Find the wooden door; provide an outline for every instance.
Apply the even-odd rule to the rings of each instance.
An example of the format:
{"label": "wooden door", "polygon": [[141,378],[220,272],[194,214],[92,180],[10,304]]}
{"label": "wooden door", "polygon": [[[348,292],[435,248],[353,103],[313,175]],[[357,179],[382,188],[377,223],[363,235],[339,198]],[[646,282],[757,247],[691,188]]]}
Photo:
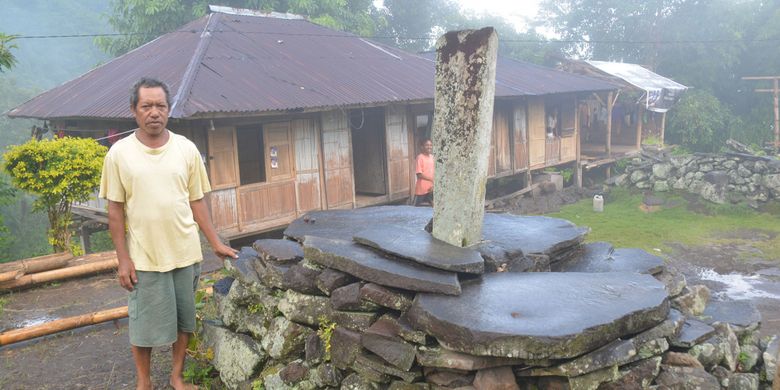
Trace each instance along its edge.
{"label": "wooden door", "polygon": [[411,149],[409,143],[409,131],[407,121],[406,106],[391,106],[386,109],[386,131],[388,168],[389,172],[389,185],[390,199],[397,199],[406,197],[410,192],[410,165]]}
{"label": "wooden door", "polygon": [[235,187],[238,187],[237,157],[235,145],[235,133],[234,128],[219,128],[208,132],[208,164],[211,184],[213,190],[209,196],[213,224],[218,231],[238,226],[238,206]]}
{"label": "wooden door", "polygon": [[296,207],[299,214],[312,210],[321,209],[320,194],[319,151],[317,144],[317,130],[316,121],[305,119],[303,120],[296,120],[292,122],[295,144],[296,197],[297,201]]}
{"label": "wooden door", "polygon": [[293,151],[291,139],[290,122],[280,122],[263,125],[263,143],[265,146],[265,163],[267,182],[278,182],[293,179],[295,174],[293,163]]}
{"label": "wooden door", "polygon": [[322,144],[324,167],[326,202],[327,208],[337,208],[352,205],[354,201],[354,192],[351,155],[350,134],[346,114],[341,111],[330,111],[322,113]]}
{"label": "wooden door", "polygon": [[546,130],[545,125],[545,111],[543,98],[539,97],[531,97],[528,101],[529,144],[529,164],[531,168],[536,168],[545,165]]}
{"label": "wooden door", "polygon": [[510,136],[509,117],[507,108],[502,105],[495,108],[493,119],[493,128],[495,144],[494,152],[495,158],[495,174],[499,176],[506,173],[510,173],[512,169],[511,163],[510,144]]}
{"label": "wooden door", "polygon": [[518,104],[514,107],[513,118],[513,127],[512,125],[513,135],[514,170],[517,172],[528,168],[528,150],[527,152],[528,127],[526,111],[526,108],[524,104]]}

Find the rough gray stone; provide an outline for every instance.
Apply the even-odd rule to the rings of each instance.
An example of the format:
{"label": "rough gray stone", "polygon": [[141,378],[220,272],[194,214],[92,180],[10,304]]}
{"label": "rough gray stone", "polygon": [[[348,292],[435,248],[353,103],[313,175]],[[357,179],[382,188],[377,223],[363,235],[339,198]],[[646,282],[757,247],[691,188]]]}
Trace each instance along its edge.
{"label": "rough gray stone", "polygon": [[473,385],[476,390],[521,390],[516,382],[514,374],[510,367],[505,366],[503,367],[499,367],[482,369],[477,372],[474,380]]}
{"label": "rough gray stone", "polygon": [[479,252],[472,249],[451,245],[435,238],[429,233],[422,229],[412,230],[391,225],[372,228],[361,232],[354,236],[355,242],[378,249],[384,252],[416,262],[423,265],[447,271],[480,274],[484,272],[484,261]]}
{"label": "rough gray stone", "polygon": [[758,374],[752,373],[735,373],[730,377],[729,381],[728,390],[758,390],[759,386],[759,378]]}
{"label": "rough gray stone", "polygon": [[238,254],[238,258],[228,262],[225,262],[228,272],[234,277],[242,283],[247,284],[260,283],[260,279],[254,267],[254,262],[257,257],[257,253],[251,247],[242,247]]}
{"label": "rough gray stone", "polygon": [[594,351],[578,357],[556,366],[545,368],[536,368],[518,372],[519,376],[561,376],[572,377],[584,375],[595,371],[614,366],[619,366],[629,362],[638,354],[633,340],[616,340],[609,344]]}
{"label": "rough gray stone", "polygon": [[659,273],[654,275],[655,278],[662,282],[665,286],[668,293],[670,297],[675,297],[681,294],[687,286],[686,277],[681,273],[674,269],[667,269]]}
{"label": "rough gray stone", "polygon": [[601,384],[614,381],[620,377],[620,374],[617,366],[613,366],[594,371],[581,376],[569,378],[569,386],[571,390],[596,390]]}
{"label": "rough gray stone", "polygon": [[380,390],[380,385],[367,379],[356,373],[352,373],[345,378],[341,383],[340,390]]}
{"label": "rough gray stone", "polygon": [[653,164],[652,170],[653,176],[657,179],[665,180],[669,177],[672,170],[672,165],[667,163]]}
{"label": "rough gray stone", "polygon": [[315,282],[320,291],[329,296],[334,289],[356,282],[358,280],[351,275],[329,268],[325,268],[317,277]]}
{"label": "rough gray stone", "polygon": [[253,247],[260,257],[266,260],[282,263],[293,262],[297,262],[303,259],[303,250],[300,244],[294,241],[281,239],[260,239],[253,242]]}
{"label": "rough gray stone", "polygon": [[671,309],[667,318],[661,323],[633,337],[632,339],[637,346],[641,345],[652,340],[663,338],[668,339],[674,339],[679,335],[683,328],[686,318],[677,310]]}
{"label": "rough gray stone", "polygon": [[413,295],[409,293],[400,291],[382,286],[374,283],[367,283],[361,287],[360,292],[361,298],[378,305],[399,311],[406,311],[412,304]]}
{"label": "rough gray stone", "polygon": [[303,354],[306,340],[313,332],[310,328],[293,323],[284,317],[280,316],[272,320],[267,333],[261,340],[261,344],[263,348],[273,359],[282,360],[299,356]]}
{"label": "rough gray stone", "polygon": [[291,321],[315,327],[319,326],[321,318],[331,319],[332,315],[332,310],[329,298],[320,296],[307,295],[288,290],[278,304],[278,308],[285,317]]}
{"label": "rough gray stone", "polygon": [[502,366],[514,366],[521,365],[524,361],[521,359],[492,357],[486,356],[476,356],[467,354],[438,347],[418,347],[416,356],[419,364],[425,367],[434,367],[467,371],[471,371]]}
{"label": "rough gray stone", "polygon": [[314,364],[318,364],[322,362],[325,356],[325,347],[321,339],[317,333],[312,332],[306,339],[304,348],[305,352],[304,356],[307,363]]}
{"label": "rough gray stone", "polygon": [[745,372],[751,372],[756,367],[760,360],[762,352],[757,346],[751,345],[740,346],[740,353],[738,356],[738,371]]}
{"label": "rough gray stone", "polygon": [[330,343],[331,360],[336,367],[340,369],[345,369],[351,367],[362,348],[360,333],[344,328],[336,327],[332,332]]}
{"label": "rough gray stone", "polygon": [[762,354],[763,364],[762,371],[764,378],[774,378],[776,373],[777,367],[777,361],[778,353],[780,353],[780,338],[776,335],[772,335],[767,345]]}
{"label": "rough gray stone", "polygon": [[291,385],[296,384],[300,382],[306,378],[309,374],[309,368],[303,365],[299,359],[290,363],[283,368],[279,373],[280,378],[282,379],[285,384]]}
{"label": "rough gray stone", "polygon": [[396,323],[387,317],[384,317],[370,326],[361,336],[361,342],[364,348],[372,352],[387,362],[402,370],[408,371],[414,363],[416,350],[414,346],[401,339],[397,332]]}
{"label": "rough gray stone", "polygon": [[284,276],[289,270],[292,264],[290,263],[286,263],[282,264],[257,258],[253,264],[256,271],[262,281],[266,286],[281,289],[287,289],[287,287],[284,283]]}
{"label": "rough gray stone", "polygon": [[695,357],[690,354],[670,351],[667,351],[663,357],[663,364],[671,366],[698,368],[704,369],[704,367],[700,361]]}
{"label": "rough gray stone", "polygon": [[702,369],[696,368],[678,367],[662,365],[660,373],[656,379],[656,383],[664,388],[687,390],[720,389],[719,381],[713,376]]}
{"label": "rough gray stone", "polygon": [[426,383],[420,382],[412,383],[408,383],[401,381],[393,381],[390,385],[387,390],[430,390],[430,385]]}
{"label": "rough gray stone", "polygon": [[671,345],[684,348],[689,348],[707,339],[715,333],[715,329],[712,327],[700,321],[689,318],[686,320],[680,333],[677,337],[670,340]]}
{"label": "rough gray stone", "polygon": [[721,350],[723,355],[723,359],[720,364],[732,371],[736,371],[739,361],[739,356],[741,351],[736,334],[733,331],[730,325],[725,323],[714,324],[717,336],[715,338],[718,342],[718,346]]}
{"label": "rough gray stone", "polygon": [[688,287],[688,292],[672,299],[672,306],[679,310],[685,314],[695,316],[701,315],[705,309],[710,297],[710,292],[709,288],[703,285],[697,285]]}
{"label": "rough gray stone", "polygon": [[602,384],[598,389],[601,390],[636,390],[647,389],[654,380],[660,371],[661,359],[660,355],[623,366],[619,368],[620,378],[611,382]]}
{"label": "rough gray stone", "polygon": [[371,302],[362,299],[360,293],[361,287],[361,283],[357,282],[333,290],[330,297],[332,307],[338,310],[372,312],[377,310],[379,306]]}
{"label": "rough gray stone", "polygon": [[653,191],[658,192],[666,192],[670,190],[670,186],[668,182],[666,181],[656,181],[653,185]]}
{"label": "rough gray stone", "polygon": [[663,285],[650,276],[632,273],[500,273],[483,275],[482,279],[469,282],[464,288],[463,294],[457,298],[431,294],[418,294],[412,307],[406,314],[414,327],[434,336],[447,348],[471,354],[532,359],[559,359],[577,356],[602,346],[619,337],[646,329],[662,322],[668,316],[669,306]]}
{"label": "rough gray stone", "polygon": [[321,364],[315,367],[310,370],[309,379],[316,387],[336,387],[341,383],[342,377],[340,371],[331,364],[325,363],[326,364]]}
{"label": "rough gray stone", "polygon": [[288,271],[283,274],[282,279],[282,285],[285,289],[289,289],[306,294],[318,294],[321,292],[317,286],[316,281],[317,276],[320,274],[320,271],[306,267],[299,263],[300,264],[293,264]]}
{"label": "rough gray stone", "polygon": [[230,388],[236,388],[240,384],[248,380],[261,366],[267,358],[260,345],[249,336],[235,333],[212,322],[204,321],[202,325],[203,344],[213,351],[212,365],[219,371],[221,380]]}
{"label": "rough gray stone", "polygon": [[637,171],[634,171],[630,174],[629,179],[632,183],[636,183],[643,182],[648,176],[645,172],[640,170],[635,170]]}
{"label": "rough gray stone", "polygon": [[[359,353],[352,366],[353,369],[358,372],[362,372],[366,369],[383,374],[399,378],[410,383],[422,377],[422,373],[418,370],[402,370],[388,364],[378,357],[377,356],[364,353]],[[390,381],[378,380],[377,381],[388,382]]]}
{"label": "rough gray stone", "polygon": [[697,359],[702,364],[704,368],[710,371],[720,364],[724,357],[723,351],[719,346],[719,340],[713,337],[692,347],[688,351],[689,354]]}
{"label": "rough gray stone", "polygon": [[361,279],[379,284],[408,290],[457,295],[461,292],[460,285],[457,278],[457,274],[438,270],[401,260],[390,259],[351,242],[307,236],[304,241],[304,251],[306,258],[328,267],[337,269],[355,276]]}

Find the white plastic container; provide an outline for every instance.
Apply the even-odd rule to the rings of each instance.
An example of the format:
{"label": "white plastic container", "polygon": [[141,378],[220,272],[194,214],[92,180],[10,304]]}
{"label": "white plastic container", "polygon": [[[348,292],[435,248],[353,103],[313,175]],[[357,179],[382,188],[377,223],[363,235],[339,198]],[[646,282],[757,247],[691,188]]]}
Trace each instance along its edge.
{"label": "white plastic container", "polygon": [[598,194],[595,194],[593,198],[593,211],[596,212],[603,212],[604,206],[604,200],[602,195]]}

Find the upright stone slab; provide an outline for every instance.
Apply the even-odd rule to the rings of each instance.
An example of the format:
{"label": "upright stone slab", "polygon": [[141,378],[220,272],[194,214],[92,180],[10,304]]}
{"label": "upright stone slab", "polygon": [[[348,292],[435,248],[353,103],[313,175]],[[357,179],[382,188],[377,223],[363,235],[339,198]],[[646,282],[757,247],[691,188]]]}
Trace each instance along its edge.
{"label": "upright stone slab", "polygon": [[432,138],[435,154],[435,170],[434,185],[435,193],[433,236],[452,245],[465,247],[480,242],[483,216],[495,88],[495,75],[498,38],[492,27],[482,29],[448,32],[437,41],[435,109]]}

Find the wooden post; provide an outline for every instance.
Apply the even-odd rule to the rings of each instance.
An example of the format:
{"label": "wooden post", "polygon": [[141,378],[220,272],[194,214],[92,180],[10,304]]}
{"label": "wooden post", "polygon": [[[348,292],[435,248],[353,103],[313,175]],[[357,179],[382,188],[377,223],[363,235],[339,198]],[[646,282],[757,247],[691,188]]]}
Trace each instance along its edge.
{"label": "wooden post", "polygon": [[611,144],[612,122],[612,112],[614,107],[613,92],[610,91],[608,95],[607,102],[607,125],[606,146],[606,150],[607,158],[611,158]]}
{"label": "wooden post", "polygon": [[645,114],[646,116],[647,110],[640,106],[639,107],[637,118],[637,123],[636,130],[637,128],[636,137],[636,148],[638,151],[641,147],[641,138],[643,126],[643,118]]}
{"label": "wooden post", "polygon": [[665,142],[665,126],[666,112],[662,113],[662,119],[660,135],[661,141],[661,146],[663,146]]}
{"label": "wooden post", "polygon": [[581,138],[580,117],[579,113],[580,111],[579,102],[576,95],[574,99],[575,115],[575,134],[576,138],[575,149],[576,147],[575,153],[576,157],[575,164],[576,186],[578,188],[582,188],[582,179],[581,156]]}
{"label": "wooden post", "polygon": [[482,222],[484,215],[485,196],[493,116],[493,107],[495,91],[495,72],[498,41],[496,32],[491,26],[480,30],[469,30],[448,32],[437,41],[437,53],[435,83],[435,110],[432,140],[436,151],[434,185],[435,193],[433,227],[433,236],[452,245],[464,247],[478,243],[481,239]]}

